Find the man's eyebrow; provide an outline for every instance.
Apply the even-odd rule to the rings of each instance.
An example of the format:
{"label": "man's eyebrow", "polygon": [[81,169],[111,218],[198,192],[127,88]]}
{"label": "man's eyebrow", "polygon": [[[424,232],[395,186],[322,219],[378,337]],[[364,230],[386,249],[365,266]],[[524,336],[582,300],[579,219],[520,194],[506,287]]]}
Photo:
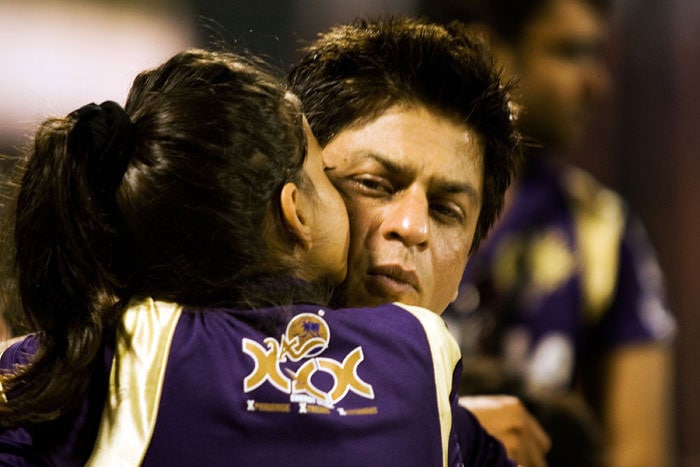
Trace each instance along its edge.
{"label": "man's eyebrow", "polygon": [[388,171],[396,173],[405,173],[410,172],[410,168],[404,164],[397,163],[391,160],[387,157],[379,153],[367,151],[360,154],[359,158],[368,158],[373,160],[381,165]]}
{"label": "man's eyebrow", "polygon": [[[471,183],[443,178],[436,178],[431,181],[435,191],[446,194],[465,194],[471,198],[474,202],[479,202],[481,198],[481,194]],[[371,159],[382,165],[384,169],[390,172],[399,174],[404,173],[410,173],[413,169],[406,165],[393,161],[379,153],[373,152],[365,152],[360,156]]]}
{"label": "man's eyebrow", "polygon": [[476,188],[471,184],[467,182],[458,182],[449,180],[439,179],[435,181],[435,186],[437,187],[437,191],[448,194],[465,194],[475,202],[479,202],[481,198],[480,194]]}

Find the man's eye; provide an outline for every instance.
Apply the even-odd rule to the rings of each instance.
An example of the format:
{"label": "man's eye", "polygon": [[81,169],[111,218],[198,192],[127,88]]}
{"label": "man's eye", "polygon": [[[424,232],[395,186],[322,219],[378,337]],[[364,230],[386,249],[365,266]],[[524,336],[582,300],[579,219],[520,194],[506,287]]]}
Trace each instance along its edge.
{"label": "man's eye", "polygon": [[464,217],[462,210],[458,207],[449,203],[445,203],[435,202],[430,205],[431,211],[440,219],[447,221],[462,221]]}
{"label": "man's eye", "polygon": [[391,193],[393,189],[392,185],[386,180],[381,178],[371,177],[359,177],[355,178],[355,182],[359,185],[364,189],[375,192],[380,192]]}

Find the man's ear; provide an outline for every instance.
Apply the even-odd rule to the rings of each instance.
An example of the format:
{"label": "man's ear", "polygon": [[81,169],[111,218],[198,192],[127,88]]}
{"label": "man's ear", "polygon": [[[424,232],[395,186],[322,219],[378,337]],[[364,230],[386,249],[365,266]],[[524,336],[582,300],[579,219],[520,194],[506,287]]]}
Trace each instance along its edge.
{"label": "man's ear", "polygon": [[282,214],[282,219],[286,226],[296,238],[302,248],[306,250],[310,249],[312,242],[311,228],[309,224],[301,203],[301,193],[296,184],[289,182],[283,186],[280,195],[280,203]]}

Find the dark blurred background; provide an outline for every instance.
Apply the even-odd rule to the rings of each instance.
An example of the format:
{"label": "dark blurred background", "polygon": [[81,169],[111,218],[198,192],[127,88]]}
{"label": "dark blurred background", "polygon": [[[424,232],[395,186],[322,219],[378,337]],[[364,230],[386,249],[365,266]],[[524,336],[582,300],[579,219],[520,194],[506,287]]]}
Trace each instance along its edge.
{"label": "dark blurred background", "polygon": [[[679,333],[676,345],[677,386],[676,390],[677,456],[679,467],[700,466],[700,400],[696,392],[700,386],[700,365],[693,360],[700,355],[700,217],[697,205],[700,200],[700,86],[700,0],[616,0],[608,55],[616,90],[592,121],[584,153],[572,155],[578,163],[623,195],[647,227],[665,273],[672,308],[679,322]],[[399,13],[412,14],[418,10],[417,0],[216,0],[171,1],[165,0],[123,1],[0,0],[0,155],[0,171],[6,174],[37,121],[47,116],[66,113],[86,103],[111,99],[123,103],[133,77],[138,71],[157,64],[176,51],[189,47],[226,43],[264,56],[282,73],[294,61],[297,49],[324,28],[367,14]]]}

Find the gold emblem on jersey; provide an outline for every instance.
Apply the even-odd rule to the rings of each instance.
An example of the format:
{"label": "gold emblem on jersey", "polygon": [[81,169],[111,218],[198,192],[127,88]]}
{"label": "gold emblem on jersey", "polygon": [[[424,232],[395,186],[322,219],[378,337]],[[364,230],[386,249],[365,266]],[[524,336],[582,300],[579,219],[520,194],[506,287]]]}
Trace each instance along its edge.
{"label": "gold emblem on jersey", "polygon": [[[331,334],[329,327],[323,317],[323,310],[319,310],[319,314],[303,313],[294,317],[288,324],[285,332],[278,341],[270,336],[263,340],[264,346],[252,339],[244,338],[242,342],[242,350],[253,359],[255,365],[250,374],[244,379],[243,386],[244,393],[249,393],[267,382],[280,391],[290,395],[290,401],[299,403],[299,413],[329,413],[350,391],[369,400],[374,398],[373,387],[362,380],[357,373],[357,368],[364,359],[362,347],[356,347],[341,361],[319,356],[328,348]],[[323,389],[313,382],[312,378],[320,373],[330,375],[333,381],[331,387]],[[258,410],[259,403],[251,400],[248,404],[248,410]],[[289,362],[302,362],[301,365],[293,369],[288,366]],[[339,407],[338,413],[345,415],[346,411]],[[366,413],[376,413],[376,408]]]}

